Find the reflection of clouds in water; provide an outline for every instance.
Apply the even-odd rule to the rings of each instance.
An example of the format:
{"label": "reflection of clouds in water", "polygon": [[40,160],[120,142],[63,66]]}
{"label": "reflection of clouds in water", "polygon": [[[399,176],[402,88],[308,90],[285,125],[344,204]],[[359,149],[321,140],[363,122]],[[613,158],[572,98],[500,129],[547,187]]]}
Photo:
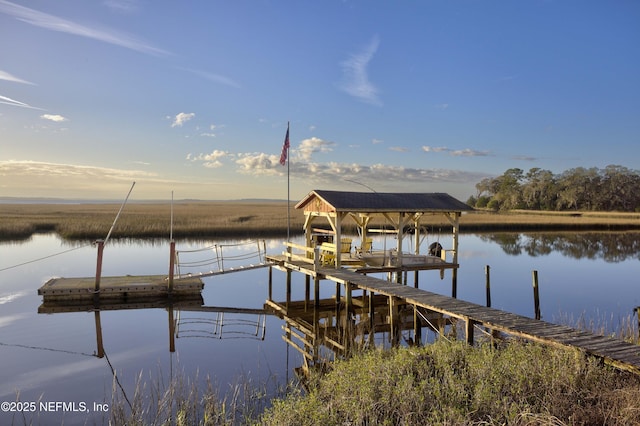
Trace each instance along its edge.
{"label": "reflection of clouds in water", "polygon": [[24,296],[28,294],[26,291],[22,291],[24,292],[12,293],[11,293],[7,295],[0,295],[0,305],[8,303],[20,297]]}
{"label": "reflection of clouds in water", "polygon": [[5,327],[12,324],[13,323],[21,320],[28,317],[28,315],[26,314],[19,314],[15,315],[8,316],[2,317],[0,317],[0,328]]}
{"label": "reflection of clouds in water", "polygon": [[461,259],[485,258],[491,257],[490,256],[489,252],[485,251],[475,250],[460,250],[459,257]]}
{"label": "reflection of clouds in water", "polygon": [[[96,370],[104,364],[104,368],[109,368],[105,359],[100,360],[91,356],[87,356],[83,354],[77,354],[85,358],[80,360],[75,359],[64,364],[58,364],[54,366],[34,369],[17,376],[14,376],[12,381],[7,383],[3,383],[3,388],[10,390],[0,395],[0,397],[6,397],[11,395],[15,395],[13,389],[19,389],[23,391],[40,388],[47,388],[52,389],[49,384],[70,376],[76,376],[83,372]],[[109,357],[111,363],[116,369],[119,363],[126,363],[128,360],[146,356],[155,352],[155,347],[149,347],[145,348],[137,348],[115,354]]]}

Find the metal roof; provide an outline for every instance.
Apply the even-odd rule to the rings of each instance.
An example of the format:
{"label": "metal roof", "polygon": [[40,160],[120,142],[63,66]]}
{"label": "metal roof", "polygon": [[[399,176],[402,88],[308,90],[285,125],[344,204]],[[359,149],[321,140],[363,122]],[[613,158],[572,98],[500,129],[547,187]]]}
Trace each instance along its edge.
{"label": "metal roof", "polygon": [[359,212],[366,212],[370,213],[379,212],[457,212],[474,210],[470,206],[445,193],[390,193],[368,192],[351,192],[327,190],[313,190],[294,207],[298,209],[304,208],[313,198],[319,198],[333,207],[336,211]]}

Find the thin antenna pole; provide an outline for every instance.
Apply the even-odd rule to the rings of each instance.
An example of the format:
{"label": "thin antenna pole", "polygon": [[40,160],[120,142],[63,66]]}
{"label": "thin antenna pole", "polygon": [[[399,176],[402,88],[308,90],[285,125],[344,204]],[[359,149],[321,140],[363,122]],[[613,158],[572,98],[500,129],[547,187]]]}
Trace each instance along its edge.
{"label": "thin antenna pole", "polygon": [[105,245],[106,245],[114,228],[117,221],[129,197],[135,185],[135,181],[134,181],[128,193],[119,210],[109,231],[105,239],[104,244]]}
{"label": "thin antenna pole", "polygon": [[174,193],[172,190],[171,195],[171,200],[170,219],[170,240],[173,240],[173,207],[174,197]]}

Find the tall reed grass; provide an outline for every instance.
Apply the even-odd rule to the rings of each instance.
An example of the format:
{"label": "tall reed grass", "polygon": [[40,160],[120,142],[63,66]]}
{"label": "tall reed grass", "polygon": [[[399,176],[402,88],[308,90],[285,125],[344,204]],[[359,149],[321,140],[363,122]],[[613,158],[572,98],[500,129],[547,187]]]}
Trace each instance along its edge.
{"label": "tall reed grass", "polygon": [[[197,202],[175,202],[173,208],[173,234],[175,238],[205,238],[247,236],[282,237],[287,235],[287,202]],[[117,204],[0,204],[0,239],[22,239],[38,232],[56,232],[66,239],[90,239],[105,238],[121,205]],[[461,218],[461,232],[536,230],[617,230],[640,229],[640,215],[634,214],[585,212],[581,214],[547,214],[541,212],[496,213],[479,211],[463,214]],[[169,238],[171,225],[171,208],[170,204],[145,203],[130,203],[125,206],[112,234],[116,238]],[[445,232],[452,227],[442,215],[428,215],[423,218],[423,224],[432,232]],[[303,212],[290,207],[291,231],[294,235],[302,233],[304,220]],[[384,218],[375,218],[371,227],[385,226]],[[347,220],[345,224],[349,231],[355,232],[355,224]],[[318,226],[329,227],[324,222],[318,221]]]}

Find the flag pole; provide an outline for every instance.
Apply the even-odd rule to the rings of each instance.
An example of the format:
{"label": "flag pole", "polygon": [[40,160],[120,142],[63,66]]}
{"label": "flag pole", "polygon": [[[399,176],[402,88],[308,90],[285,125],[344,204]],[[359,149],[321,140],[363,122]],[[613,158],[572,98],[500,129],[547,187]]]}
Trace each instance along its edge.
{"label": "flag pole", "polygon": [[[287,242],[290,242],[290,155],[287,155]],[[286,133],[288,147],[287,148],[287,152],[289,149],[289,123],[288,121],[287,131],[287,135]]]}

